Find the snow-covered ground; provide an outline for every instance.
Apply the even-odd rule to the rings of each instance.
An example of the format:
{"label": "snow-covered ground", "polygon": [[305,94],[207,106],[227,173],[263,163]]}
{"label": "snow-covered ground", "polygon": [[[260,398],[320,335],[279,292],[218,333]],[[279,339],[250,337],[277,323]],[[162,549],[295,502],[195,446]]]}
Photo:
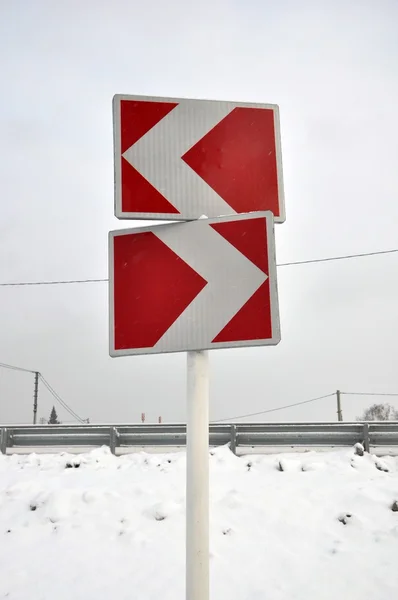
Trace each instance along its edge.
{"label": "snow-covered ground", "polygon": [[[211,599],[218,600],[392,600],[398,595],[398,513],[391,508],[398,499],[398,459],[356,455],[354,450],[294,455],[236,457],[224,447],[211,451]],[[184,600],[185,453],[158,455],[140,453],[116,458],[105,448],[81,456],[61,455],[0,456],[0,597],[14,600]]]}

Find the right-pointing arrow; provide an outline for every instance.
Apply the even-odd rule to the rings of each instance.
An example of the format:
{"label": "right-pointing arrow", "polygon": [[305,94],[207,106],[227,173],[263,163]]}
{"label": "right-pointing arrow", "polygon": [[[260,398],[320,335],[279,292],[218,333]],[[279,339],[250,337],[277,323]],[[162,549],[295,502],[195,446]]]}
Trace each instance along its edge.
{"label": "right-pointing arrow", "polygon": [[[158,237],[209,283],[195,299],[174,322],[156,344],[157,350],[162,351],[169,347],[175,347],[180,344],[182,339],[186,338],[188,349],[211,347],[212,343],[225,340],[216,338],[266,280],[267,274],[243,254],[240,250],[216,230],[218,226],[226,232],[229,228],[231,235],[233,230],[248,240],[253,233],[251,229],[253,218],[248,218],[222,222],[217,224],[203,220],[170,227],[158,228],[156,232]],[[261,254],[266,252],[265,218],[259,218],[261,231],[259,239],[264,249]],[[250,339],[241,327],[241,340],[235,338],[234,342]],[[254,244],[258,245],[258,232],[252,239]]]}
{"label": "right-pointing arrow", "polygon": [[266,212],[181,223],[114,232],[110,233],[110,355],[172,352],[241,346],[277,344],[280,339],[276,281],[273,222],[273,214]]}
{"label": "right-pointing arrow", "polygon": [[[270,282],[268,277],[212,341],[216,343],[272,338],[272,326],[270,288]],[[269,263],[268,256],[266,222],[264,218],[253,218],[248,220],[228,221],[213,224],[212,227],[257,266],[265,274],[269,273]]]}

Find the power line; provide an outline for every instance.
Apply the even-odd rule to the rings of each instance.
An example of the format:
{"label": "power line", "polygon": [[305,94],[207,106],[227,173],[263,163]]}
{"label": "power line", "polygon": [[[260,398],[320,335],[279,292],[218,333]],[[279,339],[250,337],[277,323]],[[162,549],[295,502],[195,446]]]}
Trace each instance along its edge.
{"label": "power line", "polygon": [[[285,409],[302,405],[314,402],[320,400],[335,396],[335,392],[327,395],[292,404],[265,410],[254,413],[247,414],[228,418],[220,419],[211,422],[218,423],[243,418],[256,416]],[[361,392],[356,393],[350,392],[340,392],[341,395],[371,396],[379,396],[394,397],[398,397],[398,393],[379,393],[369,392],[371,393]]]}
{"label": "power line", "polygon": [[317,263],[351,259],[358,258],[397,253],[398,252],[398,248],[394,249],[379,251],[347,255],[336,256],[317,259],[312,259],[308,260],[298,261],[283,263],[276,265],[279,267],[298,265],[311,264]]}
{"label": "power line", "polygon": [[280,407],[277,407],[253,413],[237,416],[221,419],[216,420],[211,422],[218,423],[243,418],[256,416],[277,411],[306,404],[314,402],[320,400],[335,396],[335,392],[330,394],[318,397],[304,401]]}
{"label": "power line", "polygon": [[52,395],[70,415],[81,423],[82,423],[86,422],[76,413],[73,410],[59,395],[52,387],[42,375],[40,375],[40,379],[47,389]]}
{"label": "power line", "polygon": [[364,396],[379,396],[394,397],[398,397],[398,393],[380,393],[368,392],[370,393],[364,392],[339,392],[343,395],[347,395]]}
{"label": "power line", "polygon": [[37,372],[35,371],[23,368],[16,366],[3,363],[0,363],[0,367],[12,370],[31,373],[33,374]]}
{"label": "power line", "polygon": [[[337,256],[289,262],[277,264],[277,267],[281,267],[302,265],[351,259],[398,253],[398,248],[394,249],[371,252]],[[8,282],[0,283],[0,287],[10,287],[33,286],[60,285],[86,284],[93,283],[100,283],[109,282],[108,278],[91,278],[86,279],[64,280],[20,282]]]}
{"label": "power line", "polygon": [[77,414],[59,395],[52,387],[43,376],[40,376],[41,380],[45,386],[52,395],[61,405],[71,416],[82,423],[85,422]]}
{"label": "power line", "polygon": [[86,422],[59,396],[59,395],[52,387],[44,377],[39,372],[8,364],[4,363],[0,363],[0,367],[16,371],[29,373],[34,374],[38,373],[40,379],[43,383],[47,389],[52,395],[71,416],[82,423]]}
{"label": "power line", "polygon": [[73,284],[91,283],[108,282],[108,278],[104,278],[100,279],[93,279],[71,280],[45,281],[31,282],[26,282],[4,283],[0,283],[0,287],[9,287],[32,286],[58,285]]}
{"label": "power line", "polygon": [[84,423],[84,420],[79,417],[62,399],[53,389],[44,378],[41,378],[42,382],[55,399],[73,418],[81,423]]}

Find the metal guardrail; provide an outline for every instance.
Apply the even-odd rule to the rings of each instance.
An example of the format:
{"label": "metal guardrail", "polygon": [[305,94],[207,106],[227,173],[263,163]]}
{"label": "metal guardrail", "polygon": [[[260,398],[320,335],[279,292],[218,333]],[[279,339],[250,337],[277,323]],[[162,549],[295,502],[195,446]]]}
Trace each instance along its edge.
{"label": "metal guardrail", "polygon": [[[293,448],[308,447],[350,447],[360,442],[368,452],[370,448],[398,446],[398,422],[315,423],[257,423],[211,424],[209,430],[210,447],[228,444],[235,454],[238,449],[265,447],[289,447]],[[4,454],[15,449],[42,448],[89,448],[103,446],[109,446],[112,453],[117,454],[118,450],[135,447],[181,447],[186,445],[186,424],[114,424],[110,425],[44,425],[0,426],[0,452]]]}

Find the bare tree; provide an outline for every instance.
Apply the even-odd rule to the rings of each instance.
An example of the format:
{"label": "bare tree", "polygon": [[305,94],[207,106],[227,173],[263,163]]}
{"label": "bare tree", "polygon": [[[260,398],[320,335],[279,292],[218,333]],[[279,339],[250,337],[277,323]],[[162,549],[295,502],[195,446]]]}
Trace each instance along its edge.
{"label": "bare tree", "polygon": [[358,421],[385,421],[398,420],[398,410],[389,404],[385,403],[386,404],[374,404],[365,410],[362,416],[357,418]]}

